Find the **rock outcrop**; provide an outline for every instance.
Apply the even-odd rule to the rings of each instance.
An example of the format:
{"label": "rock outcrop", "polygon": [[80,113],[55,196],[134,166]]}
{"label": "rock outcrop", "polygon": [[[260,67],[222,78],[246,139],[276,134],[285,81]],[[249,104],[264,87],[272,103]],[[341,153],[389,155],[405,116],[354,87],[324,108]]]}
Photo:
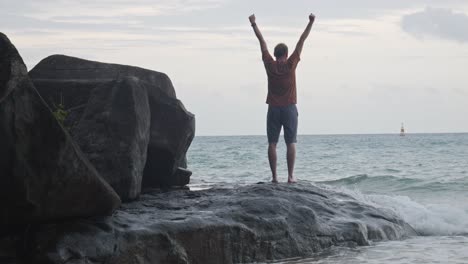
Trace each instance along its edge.
{"label": "rock outcrop", "polygon": [[134,199],[139,195],[142,188],[166,186],[182,186],[189,183],[191,172],[186,169],[186,153],[194,136],[195,124],[194,116],[188,112],[177,98],[171,81],[165,74],[136,67],[96,62],[60,55],[53,55],[43,60],[29,73],[39,92],[52,108],[62,102],[69,113],[64,123],[70,130],[72,136],[98,171],[111,185],[125,202]]}
{"label": "rock outcrop", "polygon": [[26,250],[31,253],[30,263],[72,263],[76,264],[97,263],[132,264],[137,263],[201,263],[205,264],[262,262],[294,257],[306,257],[335,245],[346,246],[366,246],[371,241],[400,239],[417,234],[408,224],[393,214],[362,203],[347,195],[324,189],[305,183],[291,185],[268,183],[229,189],[212,189],[200,191],[179,190],[168,192],[156,191],[142,195],[140,200],[126,204],[114,214],[112,218],[78,221],[54,225],[41,226],[29,240],[36,243]]}
{"label": "rock outcrop", "polygon": [[47,105],[37,92],[28,75],[26,67],[17,50],[5,35],[0,32],[0,234],[7,232],[14,232],[14,226],[22,226],[27,224],[67,218],[111,214],[120,203],[119,197],[113,190],[99,175],[73,141],[69,135],[58,122]]}
{"label": "rock outcrop", "polygon": [[74,131],[74,137],[81,148],[100,173],[114,189],[124,201],[138,197],[141,190],[142,178],[146,160],[150,133],[150,114],[146,87],[140,84],[138,80],[132,77],[125,77],[114,81],[104,83],[93,90],[87,106],[81,119]]}

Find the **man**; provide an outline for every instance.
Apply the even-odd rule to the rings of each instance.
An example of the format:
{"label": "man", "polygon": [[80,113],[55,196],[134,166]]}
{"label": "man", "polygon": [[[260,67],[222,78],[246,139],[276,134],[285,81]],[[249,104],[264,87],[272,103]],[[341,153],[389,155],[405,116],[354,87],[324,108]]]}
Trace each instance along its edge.
{"label": "man", "polygon": [[277,159],[276,148],[282,126],[284,129],[284,137],[287,149],[288,183],[292,183],[296,182],[293,174],[296,152],[295,144],[297,141],[298,112],[296,106],[296,84],[295,71],[300,58],[304,42],[308,36],[316,17],[312,13],[309,16],[309,23],[300,38],[293,53],[288,59],[288,49],[286,45],[281,43],[275,47],[274,52],[275,60],[270,55],[263,37],[256,23],[255,15],[251,15],[249,19],[260,44],[262,55],[268,78],[268,93],[266,103],[268,104],[267,123],[267,133],[269,145],[268,150],[268,154],[269,162],[272,173],[272,183],[278,183],[276,170],[277,164]]}

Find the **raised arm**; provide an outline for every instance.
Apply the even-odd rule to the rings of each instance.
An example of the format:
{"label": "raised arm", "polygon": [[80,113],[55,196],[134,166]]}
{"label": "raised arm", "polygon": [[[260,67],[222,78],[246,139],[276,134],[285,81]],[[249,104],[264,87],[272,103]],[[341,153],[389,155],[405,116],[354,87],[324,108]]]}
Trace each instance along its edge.
{"label": "raised arm", "polygon": [[262,52],[267,51],[268,51],[266,43],[259,29],[256,24],[256,19],[254,14],[253,13],[250,17],[249,15],[249,20],[256,35],[260,43],[261,50]]}
{"label": "raised arm", "polygon": [[311,30],[313,24],[315,20],[315,16],[314,14],[310,14],[309,17],[309,22],[306,28],[302,34],[296,46],[296,48],[295,50],[298,54],[299,55],[301,54],[304,43],[308,36]]}

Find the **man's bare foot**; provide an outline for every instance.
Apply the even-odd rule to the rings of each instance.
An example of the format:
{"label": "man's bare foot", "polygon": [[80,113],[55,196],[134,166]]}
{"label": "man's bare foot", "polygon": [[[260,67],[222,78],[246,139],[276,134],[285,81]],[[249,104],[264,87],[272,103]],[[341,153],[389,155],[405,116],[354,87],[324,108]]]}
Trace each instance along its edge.
{"label": "man's bare foot", "polygon": [[288,178],[288,183],[296,183],[297,182],[296,179],[292,178]]}
{"label": "man's bare foot", "polygon": [[278,180],[275,178],[273,178],[271,182],[274,183],[278,183]]}

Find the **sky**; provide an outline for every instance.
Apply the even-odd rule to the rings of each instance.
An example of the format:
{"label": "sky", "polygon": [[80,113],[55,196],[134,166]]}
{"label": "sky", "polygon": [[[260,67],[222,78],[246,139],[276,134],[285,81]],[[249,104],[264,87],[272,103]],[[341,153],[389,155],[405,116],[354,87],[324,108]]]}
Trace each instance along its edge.
{"label": "sky", "polygon": [[247,17],[254,12],[271,54],[276,43],[284,42],[293,50],[308,21],[308,15],[313,12],[317,17],[311,33],[306,41],[296,73],[299,117],[299,134],[333,134],[398,133],[402,122],[409,133],[468,132],[468,0],[296,0],[289,1],[269,0],[85,0],[0,0],[0,31],[6,34],[18,49],[29,69],[33,68],[39,61],[52,54],[61,54],[105,62],[132,65],[166,73],[172,80],[178,97],[196,117],[196,135],[265,135],[267,104],[266,106],[267,80],[261,57],[260,48]]}

